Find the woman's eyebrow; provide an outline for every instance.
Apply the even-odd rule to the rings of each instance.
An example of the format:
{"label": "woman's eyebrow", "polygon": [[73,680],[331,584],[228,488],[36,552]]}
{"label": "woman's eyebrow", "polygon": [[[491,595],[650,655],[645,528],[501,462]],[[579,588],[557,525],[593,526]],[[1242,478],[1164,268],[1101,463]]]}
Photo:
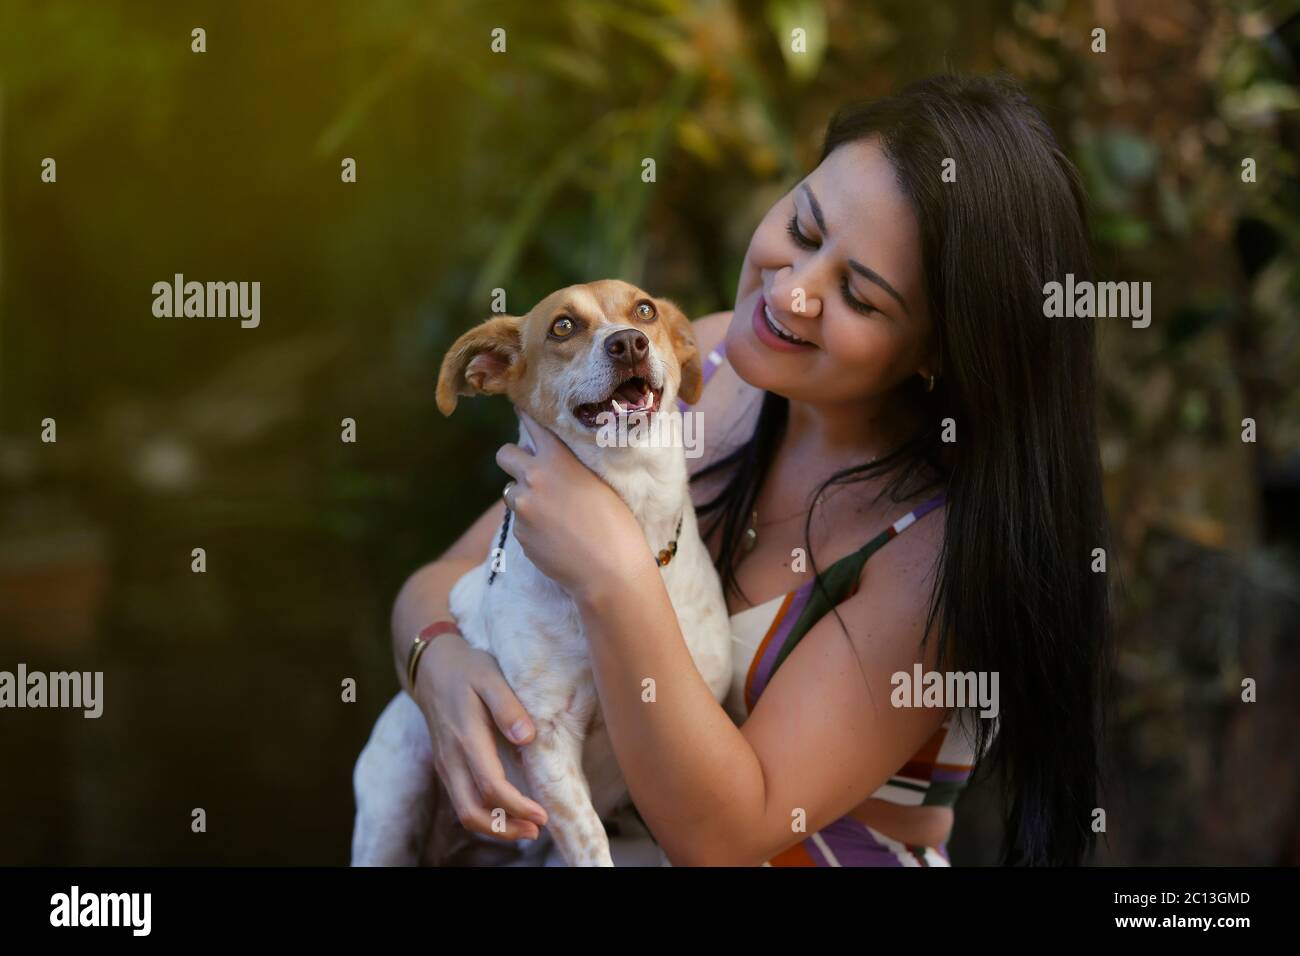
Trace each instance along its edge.
{"label": "woman's eyebrow", "polygon": [[813,214],[814,218],[823,234],[827,231],[824,219],[820,205],[811,189],[806,182],[800,185],[805,192]]}
{"label": "woman's eyebrow", "polygon": [[[848,265],[862,276],[880,287],[895,299],[910,317],[910,311],[906,303],[900,293],[880,275],[868,267],[850,258]],[[805,193],[812,211],[815,220],[823,235],[827,234],[827,229],[820,205],[810,187],[807,183],[802,183],[801,187]]]}
{"label": "woman's eyebrow", "polygon": [[896,300],[904,310],[910,317],[910,310],[902,297],[886,280],[873,270],[851,258],[847,263],[851,268],[865,278],[879,286]]}

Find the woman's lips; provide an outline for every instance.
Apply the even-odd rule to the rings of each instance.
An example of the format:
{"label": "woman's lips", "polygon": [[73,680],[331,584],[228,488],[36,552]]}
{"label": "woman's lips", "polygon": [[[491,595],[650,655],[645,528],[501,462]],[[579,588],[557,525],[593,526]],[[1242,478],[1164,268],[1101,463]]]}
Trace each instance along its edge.
{"label": "woman's lips", "polygon": [[781,337],[769,324],[765,314],[766,301],[761,293],[758,297],[752,319],[753,328],[757,338],[765,345],[775,350],[782,351],[805,351],[815,349],[815,345],[811,343],[799,343],[791,342]]}

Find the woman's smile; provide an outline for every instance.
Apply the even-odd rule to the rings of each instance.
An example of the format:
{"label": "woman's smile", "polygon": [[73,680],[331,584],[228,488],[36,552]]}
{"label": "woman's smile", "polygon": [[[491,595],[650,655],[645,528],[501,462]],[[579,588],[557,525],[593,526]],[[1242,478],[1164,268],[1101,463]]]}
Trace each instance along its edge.
{"label": "woman's smile", "polygon": [[752,323],[755,334],[759,341],[771,348],[780,351],[806,351],[818,349],[815,344],[799,337],[776,320],[761,291],[757,298],[752,319]]}

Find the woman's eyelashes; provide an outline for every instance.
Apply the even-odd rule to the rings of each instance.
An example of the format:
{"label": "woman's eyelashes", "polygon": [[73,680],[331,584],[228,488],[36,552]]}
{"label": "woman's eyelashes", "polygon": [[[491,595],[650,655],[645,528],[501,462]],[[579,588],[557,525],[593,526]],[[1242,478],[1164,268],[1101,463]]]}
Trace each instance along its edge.
{"label": "woman's eyelashes", "polygon": [[787,225],[787,231],[796,245],[804,249],[813,250],[817,249],[818,245],[815,241],[803,234],[799,227],[797,213],[792,215]]}
{"label": "woman's eyelashes", "polygon": [[[799,227],[797,212],[792,215],[787,224],[786,230],[794,243],[801,248],[808,250],[815,250],[820,247],[817,242],[803,233]],[[842,296],[849,307],[863,314],[869,314],[879,311],[873,306],[858,299],[852,295],[847,276],[841,276],[840,288]]]}
{"label": "woman's eyelashes", "polygon": [[855,310],[863,314],[870,314],[878,311],[875,307],[856,298],[851,292],[847,276],[841,276],[841,292],[847,304]]}

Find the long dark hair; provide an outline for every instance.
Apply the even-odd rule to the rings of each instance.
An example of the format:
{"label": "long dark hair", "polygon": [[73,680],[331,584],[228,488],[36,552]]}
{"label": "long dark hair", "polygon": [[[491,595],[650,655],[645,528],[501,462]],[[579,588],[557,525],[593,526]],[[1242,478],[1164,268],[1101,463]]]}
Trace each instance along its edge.
{"label": "long dark hair", "polygon": [[[924,413],[924,426],[880,461],[835,472],[817,489],[814,505],[829,486],[881,476],[891,497],[899,501],[935,486],[947,487],[946,520],[926,631],[937,621],[940,665],[958,671],[999,672],[1000,717],[988,759],[1008,791],[1003,862],[1009,864],[1078,864],[1093,847],[1092,817],[1098,804],[1103,691],[1110,664],[1110,616],[1106,574],[1092,572],[1094,549],[1108,547],[1096,425],[1096,351],[1094,322],[1087,318],[1049,318],[1044,315],[1045,283],[1091,280],[1086,201],[1078,173],[1056,142],[1046,122],[1015,83],[1005,78],[942,76],[915,83],[894,97],[844,107],[829,121],[821,159],[843,144],[876,136],[920,222],[924,282],[943,374],[929,395],[917,375],[904,387]],[[696,475],[729,474],[724,490],[697,510],[710,517],[705,534],[721,530],[718,568],[726,587],[738,590],[735,568],[751,511],[786,426],[788,400],[768,392],[749,442]],[[979,719],[975,753],[984,754],[995,728]],[[942,181],[947,159],[955,160],[956,182]],[[955,440],[943,441],[946,419],[956,431]],[[803,525],[807,543],[812,511]]]}

